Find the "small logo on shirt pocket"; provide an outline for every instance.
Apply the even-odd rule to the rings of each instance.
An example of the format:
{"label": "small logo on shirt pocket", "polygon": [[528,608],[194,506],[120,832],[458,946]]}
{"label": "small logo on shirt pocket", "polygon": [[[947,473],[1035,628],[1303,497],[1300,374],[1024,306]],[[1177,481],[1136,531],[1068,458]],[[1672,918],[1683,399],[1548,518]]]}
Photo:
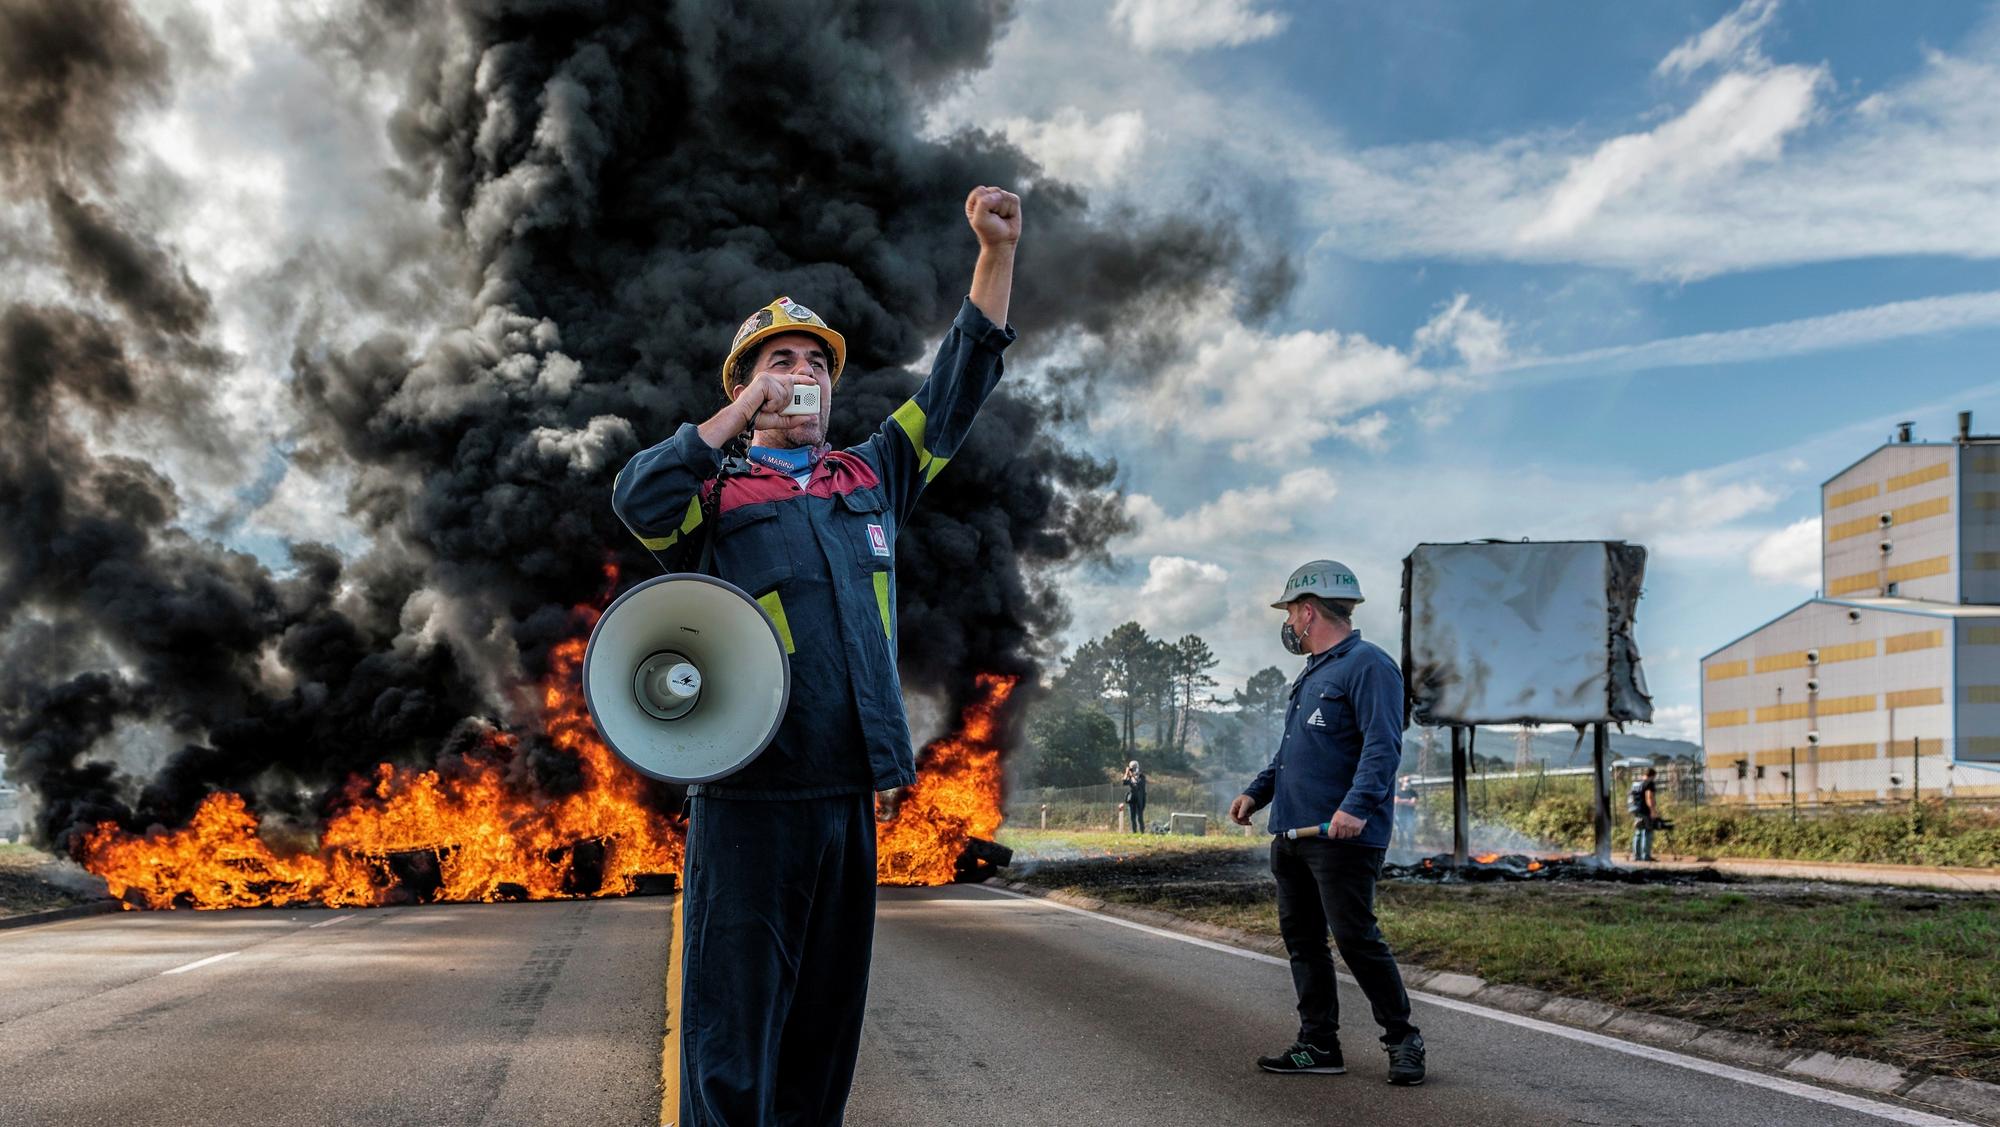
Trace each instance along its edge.
{"label": "small logo on shirt pocket", "polygon": [[1328,726],[1321,709],[1315,708],[1314,712],[1306,719],[1306,724],[1324,728]]}
{"label": "small logo on shirt pocket", "polygon": [[868,536],[873,554],[878,557],[889,557],[891,553],[883,526],[879,524],[869,523],[867,527]]}

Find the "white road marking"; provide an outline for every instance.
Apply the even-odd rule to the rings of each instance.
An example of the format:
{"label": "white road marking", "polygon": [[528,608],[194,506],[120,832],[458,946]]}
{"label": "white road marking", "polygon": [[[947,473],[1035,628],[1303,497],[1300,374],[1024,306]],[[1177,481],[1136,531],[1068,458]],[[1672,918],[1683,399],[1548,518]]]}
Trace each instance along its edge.
{"label": "white road marking", "polygon": [[[1732,1066],[1590,1031],[1545,1021],[1460,1000],[1413,990],[1409,992],[1412,999],[1614,1051],[1765,1089],[1915,1127],[1976,1127],[1970,1123]],[[1084,916],[1140,932],[1268,964],[1289,968],[1289,961],[1274,956],[1139,923],[1010,890],[981,885],[965,886]],[[1351,985],[1356,981],[1343,971],[1338,977]]]}
{"label": "white road marking", "polygon": [[162,976],[179,974],[222,961],[241,953],[240,951],[234,951],[207,957],[160,973]]}
{"label": "white road marking", "polygon": [[326,927],[344,920],[354,918],[353,914],[347,914],[334,917],[316,924],[309,925],[307,930]]}

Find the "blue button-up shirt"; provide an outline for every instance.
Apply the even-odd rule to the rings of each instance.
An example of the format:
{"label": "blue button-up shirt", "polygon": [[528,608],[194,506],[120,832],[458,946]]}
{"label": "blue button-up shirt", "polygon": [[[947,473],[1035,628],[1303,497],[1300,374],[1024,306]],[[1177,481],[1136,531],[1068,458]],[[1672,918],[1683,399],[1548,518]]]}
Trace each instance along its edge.
{"label": "blue button-up shirt", "polygon": [[1390,841],[1393,818],[1391,787],[1400,762],[1404,711],[1404,683],[1399,666],[1383,649],[1363,640],[1358,630],[1336,646],[1311,658],[1293,684],[1283,738],[1268,766],[1243,791],[1260,808],[1270,806],[1268,825],[1273,834],[1328,822],[1340,810],[1366,822],[1362,832],[1348,842],[1385,849]]}

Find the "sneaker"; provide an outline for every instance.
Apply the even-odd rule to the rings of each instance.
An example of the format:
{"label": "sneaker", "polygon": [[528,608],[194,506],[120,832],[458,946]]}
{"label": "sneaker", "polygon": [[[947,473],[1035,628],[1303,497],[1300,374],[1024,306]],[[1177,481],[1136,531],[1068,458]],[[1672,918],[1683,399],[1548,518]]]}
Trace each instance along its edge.
{"label": "sneaker", "polygon": [[1264,1071],[1283,1074],[1343,1074],[1345,1070],[1340,1047],[1336,1043],[1329,1051],[1300,1041],[1279,1055],[1258,1058],[1257,1064]]}
{"label": "sneaker", "polygon": [[1420,1034],[1412,1033],[1399,1043],[1384,1047],[1389,1056],[1388,1083],[1400,1086],[1413,1086],[1423,1083],[1425,1076],[1425,1048]]}

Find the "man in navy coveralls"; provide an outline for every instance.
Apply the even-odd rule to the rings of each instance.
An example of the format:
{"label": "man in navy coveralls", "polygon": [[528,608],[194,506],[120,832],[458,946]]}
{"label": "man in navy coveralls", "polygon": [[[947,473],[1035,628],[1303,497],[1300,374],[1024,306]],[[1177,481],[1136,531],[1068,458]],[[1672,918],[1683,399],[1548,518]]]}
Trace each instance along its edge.
{"label": "man in navy coveralls", "polygon": [[[1006,320],[1022,212],[1017,196],[991,186],[971,191],[964,210],[980,247],[968,297],[939,348],[929,379],[864,444],[838,451],[826,447],[827,421],[846,357],[845,339],[805,306],[783,296],[751,316],[738,330],[721,376],[730,403],[702,424],[683,423],[671,438],[633,456],[614,484],[614,510],[647,549],[667,555],[693,534],[713,536],[715,572],[755,598],[770,615],[790,657],[793,690],[773,743],[745,769],[720,781],[691,787],[683,930],[682,1125],[840,1124],[856,1063],[871,958],[876,870],[874,796],[915,782],[914,756],[896,668],[894,539],[922,491],[954,455],[1002,372],[1001,353],[1015,337]],[[754,430],[747,468],[727,478],[711,530],[701,502],[724,461],[722,447],[745,430]],[[819,413],[785,416],[796,384],[818,385]]]}

